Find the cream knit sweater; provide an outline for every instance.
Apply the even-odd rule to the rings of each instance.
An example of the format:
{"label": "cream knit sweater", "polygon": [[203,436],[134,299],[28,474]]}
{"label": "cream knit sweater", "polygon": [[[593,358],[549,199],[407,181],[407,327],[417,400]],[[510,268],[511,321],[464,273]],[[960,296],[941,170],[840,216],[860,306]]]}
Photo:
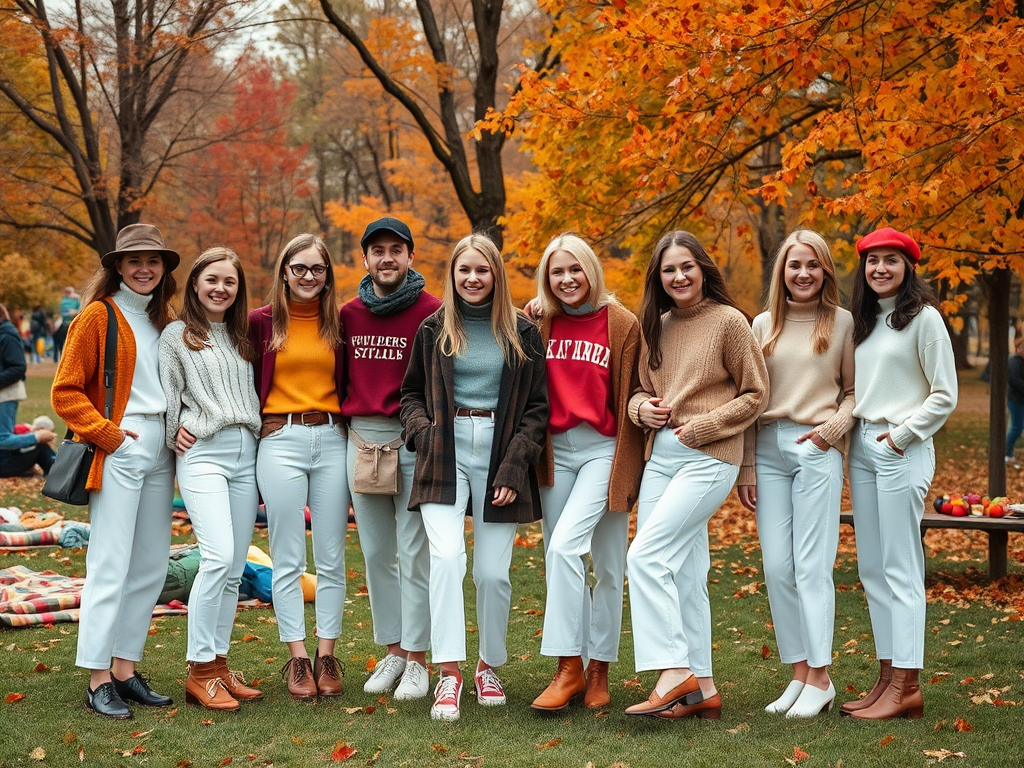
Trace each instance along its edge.
{"label": "cream knit sweater", "polygon": [[[762,425],[781,419],[786,419],[815,430],[826,442],[844,452],[846,444],[844,437],[853,424],[854,394],[854,365],[853,318],[848,310],[837,308],[828,350],[820,356],[813,351],[813,334],[816,320],[817,302],[802,304],[789,301],[782,330],[771,355],[765,358],[771,384],[768,405],[757,425]],[[754,459],[756,427],[751,427],[746,437],[739,485],[755,484]],[[771,314],[765,311],[754,319],[752,331],[760,346],[766,343],[771,331]]]}
{"label": "cream knit sweater", "polygon": [[206,348],[198,351],[189,350],[183,340],[184,321],[175,321],[167,326],[159,339],[160,377],[167,401],[166,424],[166,442],[173,450],[178,429],[183,426],[198,439],[207,439],[224,427],[235,425],[248,427],[257,434],[261,423],[259,403],[255,388],[252,364],[241,358],[232,344],[224,323],[212,323]]}
{"label": "cream knit sweater", "polygon": [[[695,448],[715,458],[737,466],[741,464],[743,453],[743,432],[763,412],[768,400],[768,377],[762,353],[743,315],[736,309],[706,299],[693,307],[671,310],[662,316],[661,348],[663,357],[661,366],[653,371],[648,367],[649,351],[644,339],[640,356],[640,388],[629,401],[629,417],[640,426],[639,407],[653,397],[662,397],[662,406],[672,409],[667,426],[671,428],[690,427],[695,435]],[[649,430],[645,457],[650,458],[654,430]]]}

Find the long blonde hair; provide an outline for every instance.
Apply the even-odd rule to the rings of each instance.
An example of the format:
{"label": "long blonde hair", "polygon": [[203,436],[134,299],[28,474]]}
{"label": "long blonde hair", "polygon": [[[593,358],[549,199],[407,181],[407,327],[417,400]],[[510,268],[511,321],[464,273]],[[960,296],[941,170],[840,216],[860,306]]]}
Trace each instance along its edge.
{"label": "long blonde hair", "polygon": [[564,313],[561,303],[555,296],[551,288],[548,273],[550,260],[554,253],[561,250],[568,253],[577,260],[590,285],[589,293],[585,300],[597,309],[614,300],[613,295],[607,290],[601,264],[593,249],[580,237],[571,233],[563,233],[552,240],[544,251],[537,271],[538,295],[544,314]]}
{"label": "long blonde hair", "polygon": [[785,322],[789,292],[785,285],[784,273],[789,251],[799,243],[813,250],[822,269],[824,278],[818,297],[815,325],[812,337],[814,354],[823,355],[829,348],[836,312],[840,299],[834,261],[827,243],[819,234],[811,230],[797,230],[789,234],[779,247],[773,265],[766,308],[771,318],[771,329],[763,348],[765,357],[772,354]]}
{"label": "long blonde hair", "polygon": [[438,337],[439,346],[443,354],[450,356],[463,355],[468,347],[463,316],[458,303],[454,277],[455,265],[458,259],[469,251],[476,251],[488,261],[494,280],[492,294],[491,327],[507,363],[511,368],[520,365],[527,357],[520,341],[517,324],[520,313],[513,304],[501,255],[496,245],[483,234],[471,234],[459,241],[453,250],[447,269],[442,307],[442,325]]}
{"label": "long blonde hair", "polygon": [[310,234],[302,234],[295,237],[286,244],[277,260],[271,292],[272,335],[268,346],[275,351],[282,349],[287,339],[290,316],[288,305],[288,291],[285,271],[291,259],[297,254],[312,247],[321,255],[327,268],[324,286],[319,295],[318,320],[319,335],[330,348],[335,349],[341,344],[341,337],[338,310],[336,303],[333,266],[327,246],[320,237]]}

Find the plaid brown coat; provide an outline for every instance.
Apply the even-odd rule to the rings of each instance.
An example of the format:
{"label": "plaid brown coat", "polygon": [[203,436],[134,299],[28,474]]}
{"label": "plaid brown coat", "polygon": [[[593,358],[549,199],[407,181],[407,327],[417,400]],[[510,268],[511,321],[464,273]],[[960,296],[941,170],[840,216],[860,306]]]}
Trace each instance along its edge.
{"label": "plaid brown coat", "polygon": [[[519,317],[518,327],[521,343],[530,358],[514,370],[507,365],[503,369],[495,417],[495,428],[488,473],[488,494],[484,504],[484,521],[525,523],[541,519],[541,510],[535,465],[541,453],[548,420],[548,408],[545,357],[538,329],[524,317]],[[456,500],[456,476],[454,422],[454,362],[452,357],[442,354],[436,340],[441,327],[442,309],[424,321],[417,332],[402,389],[400,417],[403,425],[403,438],[408,448],[417,454],[409,508],[416,511],[425,502],[454,504]],[[518,493],[515,501],[504,507],[492,506],[494,487],[510,487]]]}

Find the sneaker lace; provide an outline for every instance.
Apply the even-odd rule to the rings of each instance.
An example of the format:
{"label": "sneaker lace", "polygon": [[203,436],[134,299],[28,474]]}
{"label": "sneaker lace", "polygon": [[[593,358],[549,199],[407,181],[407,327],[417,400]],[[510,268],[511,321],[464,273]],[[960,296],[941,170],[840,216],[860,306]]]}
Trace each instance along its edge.
{"label": "sneaker lace", "polygon": [[480,692],[485,695],[503,695],[503,689],[500,680],[494,672],[490,669],[486,669],[478,674],[478,684],[480,687]]}
{"label": "sneaker lace", "polygon": [[454,675],[447,675],[440,678],[435,697],[435,702],[441,702],[447,699],[455,700],[459,681]]}

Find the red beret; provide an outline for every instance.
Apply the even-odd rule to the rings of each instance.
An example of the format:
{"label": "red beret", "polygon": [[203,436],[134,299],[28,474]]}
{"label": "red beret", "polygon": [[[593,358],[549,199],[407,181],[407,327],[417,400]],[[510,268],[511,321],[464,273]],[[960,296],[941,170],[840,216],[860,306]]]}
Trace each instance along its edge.
{"label": "red beret", "polygon": [[898,249],[915,265],[919,262],[921,254],[919,245],[909,236],[890,227],[884,227],[868,234],[857,243],[857,251],[860,256],[872,248],[891,247]]}

